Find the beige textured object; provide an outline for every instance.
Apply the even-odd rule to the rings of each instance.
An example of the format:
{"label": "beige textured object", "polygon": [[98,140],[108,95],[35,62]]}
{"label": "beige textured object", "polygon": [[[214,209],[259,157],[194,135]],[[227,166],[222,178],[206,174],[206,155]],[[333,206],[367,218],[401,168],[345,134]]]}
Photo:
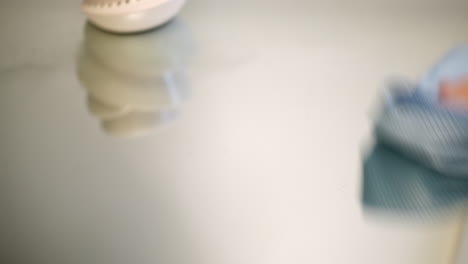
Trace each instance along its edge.
{"label": "beige textured object", "polygon": [[167,22],[175,16],[176,16],[185,3],[185,0],[84,0],[82,4],[82,9],[92,23],[101,28],[110,31],[120,33],[130,33],[144,31],[161,25]]}

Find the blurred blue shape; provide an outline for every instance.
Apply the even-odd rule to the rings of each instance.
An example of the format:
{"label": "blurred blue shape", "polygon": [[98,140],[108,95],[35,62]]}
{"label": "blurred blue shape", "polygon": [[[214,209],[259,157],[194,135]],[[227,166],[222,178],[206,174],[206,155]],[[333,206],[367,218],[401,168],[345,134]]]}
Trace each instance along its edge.
{"label": "blurred blue shape", "polygon": [[440,81],[464,78],[468,73],[468,47],[460,47],[451,52],[425,76],[419,85],[411,92],[407,88],[390,90],[387,96],[385,105],[375,125],[375,135],[378,142],[364,164],[363,201],[364,205],[396,212],[420,215],[439,212],[443,210],[456,207],[468,199],[468,112],[458,109],[451,109],[438,104],[437,100]]}
{"label": "blurred blue shape", "polygon": [[468,75],[468,46],[461,46],[454,49],[450,52],[425,75],[420,82],[420,86],[419,86],[421,93],[425,94],[433,102],[437,101],[439,86],[441,82],[445,80],[456,80]]}
{"label": "blurred blue shape", "polygon": [[460,207],[468,196],[468,181],[458,178],[447,177],[416,162],[415,161],[405,157],[393,149],[383,144],[377,144],[364,165],[364,174],[363,205],[369,208],[380,209],[401,215],[430,216],[435,216],[442,212],[447,214],[450,210]]}
{"label": "blurred blue shape", "polygon": [[375,133],[378,141],[385,144],[399,152],[406,157],[414,160],[422,165],[427,167],[447,176],[460,177],[468,179],[468,113],[457,112],[428,101],[423,97],[416,93],[403,97],[394,101],[392,106],[386,107],[384,109],[375,125]]}

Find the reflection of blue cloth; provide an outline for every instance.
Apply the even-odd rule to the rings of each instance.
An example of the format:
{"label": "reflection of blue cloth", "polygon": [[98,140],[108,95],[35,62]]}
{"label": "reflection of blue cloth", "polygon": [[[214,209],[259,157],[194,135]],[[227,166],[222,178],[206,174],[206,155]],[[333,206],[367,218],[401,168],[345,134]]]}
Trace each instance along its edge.
{"label": "reflection of blue cloth", "polygon": [[468,198],[468,113],[449,109],[437,104],[437,99],[440,82],[444,80],[460,79],[468,74],[468,46],[453,51],[429,72],[413,92],[391,91],[383,110],[376,124],[375,132],[378,143],[364,165],[364,193],[363,197],[365,205],[387,209],[396,209],[409,210],[415,213],[424,213],[434,209],[446,208]]}
{"label": "reflection of blue cloth", "polygon": [[413,160],[402,157],[399,153],[384,145],[378,144],[373,151],[364,166],[364,190],[363,200],[365,205],[371,207],[385,209],[402,213],[413,213],[417,214],[434,212],[434,210],[445,209],[459,205],[459,202],[466,198],[468,194],[468,182],[462,179],[446,177],[435,171],[422,166]]}

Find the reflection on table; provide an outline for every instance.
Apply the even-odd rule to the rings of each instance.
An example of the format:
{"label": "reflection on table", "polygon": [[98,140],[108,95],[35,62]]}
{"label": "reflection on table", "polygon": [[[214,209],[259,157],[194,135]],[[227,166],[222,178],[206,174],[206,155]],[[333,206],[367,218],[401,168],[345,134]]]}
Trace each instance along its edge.
{"label": "reflection on table", "polygon": [[84,29],[84,42],[82,46],[78,64],[78,76],[88,95],[87,102],[89,113],[100,121],[102,128],[107,134],[118,137],[130,137],[144,135],[148,133],[158,126],[169,122],[177,118],[181,105],[189,98],[190,90],[186,69],[193,51],[193,44],[190,32],[180,20],[176,20],[153,31],[135,35],[117,35],[102,31],[89,24]]}

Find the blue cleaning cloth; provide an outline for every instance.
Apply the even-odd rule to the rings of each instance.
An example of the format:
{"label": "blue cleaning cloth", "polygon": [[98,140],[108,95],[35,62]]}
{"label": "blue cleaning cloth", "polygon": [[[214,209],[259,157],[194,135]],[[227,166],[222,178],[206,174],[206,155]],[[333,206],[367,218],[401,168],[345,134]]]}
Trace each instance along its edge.
{"label": "blue cleaning cloth", "polygon": [[447,108],[438,104],[439,85],[442,81],[460,79],[468,75],[468,47],[460,47],[451,52],[425,76],[413,91],[398,89],[389,91],[384,108],[376,123],[375,130],[377,143],[364,165],[364,177],[363,200],[364,205],[401,213],[422,214],[436,213],[451,207],[455,208],[461,203],[468,199],[468,112]]}
{"label": "blue cleaning cloth", "polygon": [[428,101],[419,94],[415,93],[410,95],[396,99],[391,106],[386,107],[376,123],[375,133],[378,141],[399,152],[406,157],[414,160],[422,165],[427,167],[447,176],[466,178],[468,181],[468,113],[456,112]]}

